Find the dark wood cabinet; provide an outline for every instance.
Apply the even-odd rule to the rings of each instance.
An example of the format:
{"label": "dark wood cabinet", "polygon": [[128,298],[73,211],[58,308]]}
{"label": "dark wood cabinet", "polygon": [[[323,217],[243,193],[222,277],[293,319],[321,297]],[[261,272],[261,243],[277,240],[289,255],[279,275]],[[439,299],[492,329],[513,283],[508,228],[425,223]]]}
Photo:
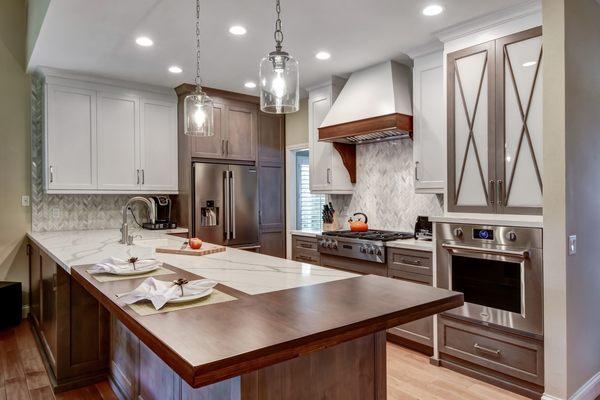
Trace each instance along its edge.
{"label": "dark wood cabinet", "polygon": [[186,145],[192,157],[203,158],[220,158],[224,156],[225,152],[224,141],[226,126],[226,120],[225,116],[226,112],[226,106],[221,102],[215,101],[213,104],[213,113],[214,135],[206,137],[192,137],[179,135],[179,140],[186,140]]}
{"label": "dark wood cabinet", "polygon": [[296,235],[292,235],[292,259],[296,261],[303,262],[312,263],[310,264],[320,265],[320,254],[318,251],[318,245],[316,237],[311,237]]}
{"label": "dark wood cabinet", "polygon": [[259,150],[258,154],[259,204],[261,253],[284,258],[286,257],[285,201],[285,164],[284,160],[285,142],[285,120],[283,116],[263,113],[259,114]]}
{"label": "dark wood cabinet", "polygon": [[31,287],[30,298],[31,304],[29,317],[36,337],[41,348],[41,352],[49,373],[51,382],[55,392],[85,385],[107,376],[109,339],[108,312],[72,278],[69,273],[55,263],[53,259],[33,243],[30,243],[30,273]]}
{"label": "dark wood cabinet", "polygon": [[[392,248],[388,248],[388,276],[392,278],[432,286],[432,252]],[[389,340],[425,353],[429,355],[433,355],[433,317],[428,317],[418,320],[392,328],[388,330],[388,338]]]}
{"label": "dark wood cabinet", "polygon": [[231,160],[248,161],[252,161],[256,159],[257,136],[257,123],[258,110],[256,104],[247,104],[239,102],[231,104],[226,107],[227,133],[225,140],[225,158]]}

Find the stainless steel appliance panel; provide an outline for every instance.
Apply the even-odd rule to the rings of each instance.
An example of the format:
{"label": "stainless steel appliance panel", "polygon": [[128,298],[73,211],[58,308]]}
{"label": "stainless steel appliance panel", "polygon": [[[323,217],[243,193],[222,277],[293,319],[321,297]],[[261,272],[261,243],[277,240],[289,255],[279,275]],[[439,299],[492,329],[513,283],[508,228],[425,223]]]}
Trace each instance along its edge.
{"label": "stainless steel appliance panel", "polygon": [[252,166],[236,165],[229,165],[231,219],[229,239],[227,243],[232,246],[236,246],[250,244],[255,244],[259,242],[258,186],[257,173],[256,168]]}
{"label": "stainless steel appliance panel", "polygon": [[448,312],[453,315],[520,331],[538,337],[543,337],[543,288],[542,229],[452,224],[438,224],[436,229],[437,279],[438,287],[454,290],[463,290],[465,294],[465,305]]}
{"label": "stainless steel appliance panel", "polygon": [[199,237],[208,242],[218,244],[227,244],[226,234],[229,230],[226,215],[228,212],[228,199],[225,192],[228,172],[228,166],[223,164],[197,163],[193,163],[194,183],[194,224],[193,235]]}

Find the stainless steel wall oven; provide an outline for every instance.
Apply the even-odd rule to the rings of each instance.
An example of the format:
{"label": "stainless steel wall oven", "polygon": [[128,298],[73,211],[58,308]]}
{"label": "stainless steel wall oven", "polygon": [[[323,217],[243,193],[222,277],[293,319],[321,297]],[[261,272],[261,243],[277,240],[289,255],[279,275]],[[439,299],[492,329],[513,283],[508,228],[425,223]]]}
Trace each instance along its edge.
{"label": "stainless steel wall oven", "polygon": [[437,240],[437,286],[462,292],[465,298],[465,306],[447,312],[450,314],[524,332],[537,337],[543,337],[543,294],[542,229],[528,228],[450,224],[437,224],[436,236]]}

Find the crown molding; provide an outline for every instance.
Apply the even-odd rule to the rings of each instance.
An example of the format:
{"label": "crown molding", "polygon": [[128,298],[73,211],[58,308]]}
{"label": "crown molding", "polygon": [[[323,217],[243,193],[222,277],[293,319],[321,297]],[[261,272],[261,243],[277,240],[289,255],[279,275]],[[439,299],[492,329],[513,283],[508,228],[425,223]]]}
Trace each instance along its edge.
{"label": "crown molding", "polygon": [[412,59],[423,56],[442,51],[444,47],[442,42],[436,40],[436,41],[428,43],[424,45],[413,48],[404,53]]}
{"label": "crown molding", "polygon": [[506,8],[457,24],[436,32],[434,34],[440,41],[444,43],[486,30],[511,21],[528,16],[541,13],[542,6],[540,0],[530,0],[521,4],[511,7]]}

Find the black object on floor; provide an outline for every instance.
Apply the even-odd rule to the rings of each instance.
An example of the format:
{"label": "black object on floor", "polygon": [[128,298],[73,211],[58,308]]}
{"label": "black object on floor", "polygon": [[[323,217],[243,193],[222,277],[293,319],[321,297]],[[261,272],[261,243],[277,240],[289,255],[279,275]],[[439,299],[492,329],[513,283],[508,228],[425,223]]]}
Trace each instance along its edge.
{"label": "black object on floor", "polygon": [[0,304],[2,311],[0,314],[0,330],[15,326],[19,324],[22,318],[22,286],[20,282],[0,282]]}

